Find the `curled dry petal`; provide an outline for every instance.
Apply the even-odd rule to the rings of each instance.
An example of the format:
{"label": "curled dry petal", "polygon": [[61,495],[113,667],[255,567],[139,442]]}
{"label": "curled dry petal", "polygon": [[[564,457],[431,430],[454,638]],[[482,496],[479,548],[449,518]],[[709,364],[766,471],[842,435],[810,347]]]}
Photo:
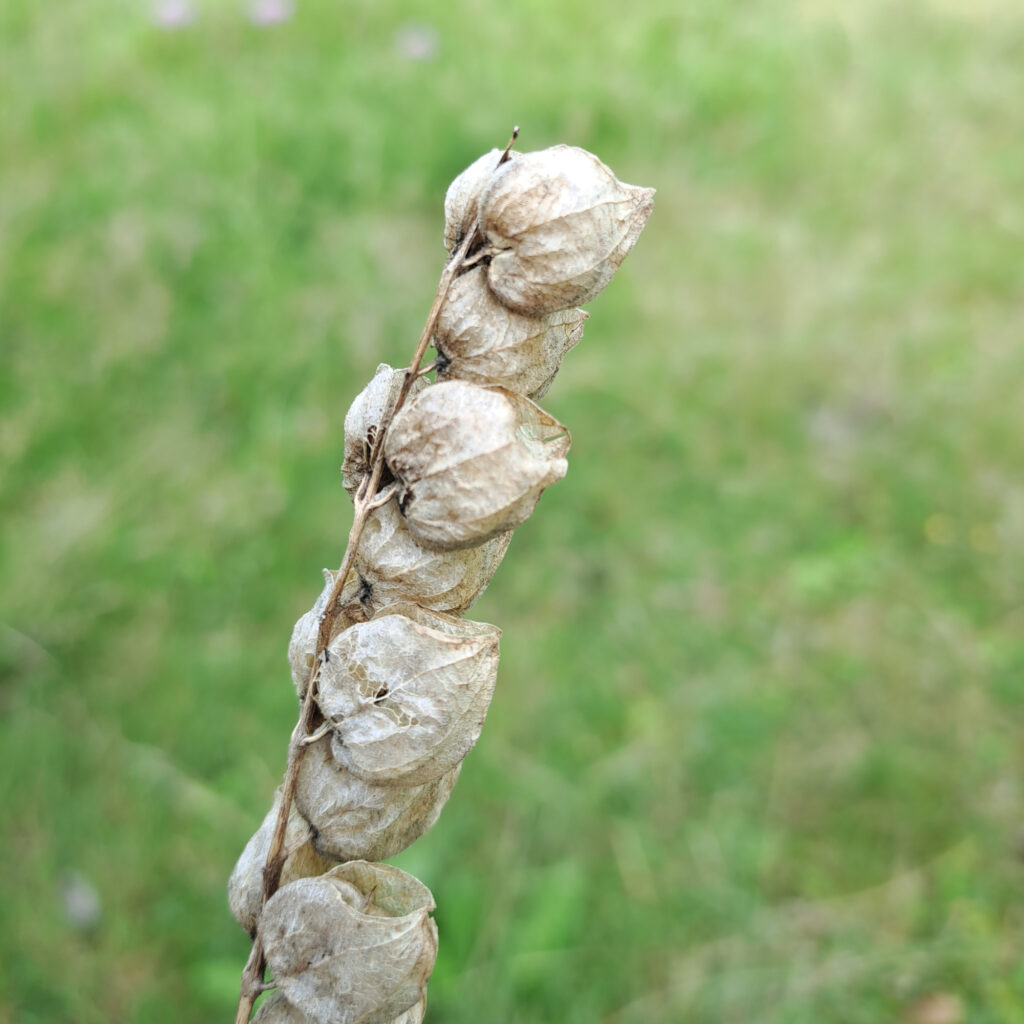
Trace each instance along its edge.
{"label": "curled dry petal", "polygon": [[[294,626],[288,649],[288,656],[292,679],[301,700],[308,687],[314,662],[321,617],[326,609],[327,602],[334,585],[335,575],[331,570],[323,569],[325,586],[311,610],[301,616]],[[359,601],[363,585],[354,573],[339,596],[340,611],[332,627],[330,636],[331,640],[353,623],[364,621],[368,616]]]}
{"label": "curled dry petal", "polygon": [[295,803],[299,811],[312,825],[315,831],[313,846],[321,855],[344,861],[359,859],[384,860],[405,849],[428,830],[437,819],[455,784],[461,765],[425,785],[391,786],[369,784],[356,777],[333,757],[330,736],[325,735],[310,746],[302,761],[298,774]]}
{"label": "curled dry petal", "polygon": [[[405,377],[405,369],[396,370],[385,363],[380,363],[372,380],[355,399],[346,414],[344,424],[345,437],[342,470],[343,484],[350,495],[354,496],[361,482],[370,470],[369,456],[371,448],[383,423],[392,410]],[[415,381],[410,392],[410,398],[428,383],[422,378]]]}
{"label": "curled dry petal", "polygon": [[384,609],[369,622],[353,626],[331,643],[329,660],[322,667],[318,702],[324,715],[334,726],[332,749],[335,759],[366,783],[390,786],[424,785],[455,768],[478,740],[497,678],[500,629],[491,625],[435,613],[407,604]]}
{"label": "curled dry petal", "polygon": [[499,299],[509,307],[535,317],[588,302],[606,286],[637,239],[653,207],[654,190],[621,183],[597,157],[583,149],[562,145],[522,155],[505,170],[491,177],[479,200],[480,230],[500,252],[489,263],[489,284]]}
{"label": "curled dry petal", "polygon": [[447,550],[477,545],[527,520],[545,488],[565,475],[567,454],[571,441],[567,428],[526,398],[501,388],[485,388],[459,381],[446,381],[427,388],[397,414],[385,440],[385,458],[401,486],[400,501],[411,532],[421,544]]}
{"label": "curled dry petal", "polygon": [[[444,243],[448,252],[454,252],[477,217],[479,196],[498,169],[503,150],[494,149],[479,158],[455,178],[447,190],[444,207],[445,217]],[[503,169],[520,154],[511,151],[508,161],[501,165]]]}
{"label": "curled dry petal", "polygon": [[460,379],[483,385],[499,385],[517,393],[532,397],[549,382],[557,371],[565,354],[580,341],[588,314],[580,309],[566,309],[540,317],[524,316],[508,308],[494,296],[487,284],[487,267],[478,266],[455,280],[440,314],[434,335],[434,344],[444,363],[438,372],[438,379]]}
{"label": "curled dry petal", "polygon": [[355,557],[354,566],[363,584],[363,604],[373,610],[401,601],[411,601],[427,609],[462,614],[484,590],[498,567],[511,539],[511,532],[506,532],[476,547],[455,551],[440,551],[423,547],[413,536],[396,502],[392,501],[372,512],[368,519]]}
{"label": "curled dry petal", "polygon": [[[247,844],[236,864],[228,883],[229,906],[234,917],[247,932],[254,935],[262,904],[263,872],[281,804],[281,788],[276,791],[273,804],[260,827]],[[333,866],[336,861],[319,855],[312,845],[313,829],[292,804],[287,821],[284,849],[287,853],[281,876],[282,885],[299,878],[319,875]]]}
{"label": "curled dry petal", "polygon": [[320,1024],[389,1024],[422,1001],[437,953],[437,930],[429,915],[435,905],[430,891],[416,879],[392,866],[357,862],[341,865],[317,878],[299,879],[280,889],[267,903],[258,930],[277,986],[289,1002]]}

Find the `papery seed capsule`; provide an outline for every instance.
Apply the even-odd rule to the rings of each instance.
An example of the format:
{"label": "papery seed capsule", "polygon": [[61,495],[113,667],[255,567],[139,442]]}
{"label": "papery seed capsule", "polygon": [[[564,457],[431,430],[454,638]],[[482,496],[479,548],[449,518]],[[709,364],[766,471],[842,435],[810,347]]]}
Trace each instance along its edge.
{"label": "papery seed capsule", "polygon": [[566,353],[580,341],[588,314],[581,309],[566,309],[537,318],[516,313],[497,299],[487,284],[487,267],[478,266],[456,279],[450,289],[434,332],[434,344],[443,363],[438,372],[438,380],[459,379],[482,385],[498,385],[530,398],[551,381]]}
{"label": "papery seed capsule", "polygon": [[392,866],[358,861],[342,864],[318,878],[299,879],[280,889],[267,903],[258,930],[274,980],[287,1001],[321,1024],[392,1024],[425,999],[425,988],[436,959],[437,929],[429,915],[435,906],[430,890],[416,879]]}
{"label": "papery seed capsule", "polygon": [[[452,253],[462,241],[465,234],[472,226],[478,212],[478,200],[481,192],[498,170],[503,150],[494,149],[479,158],[456,177],[447,190],[444,207],[445,211],[444,243],[447,250]],[[509,159],[500,165],[503,171],[519,154],[512,151],[509,155]]]}
{"label": "papery seed capsule", "polygon": [[[294,626],[288,649],[288,656],[292,680],[300,699],[303,698],[308,687],[314,663],[321,618],[326,609],[327,601],[333,588],[335,575],[332,571],[324,569],[325,586],[311,610],[301,616]],[[338,598],[340,611],[331,629],[330,638],[334,637],[354,623],[367,620],[367,613],[359,601],[363,585],[354,573]]]}
{"label": "papery seed capsule", "polygon": [[491,260],[488,271],[489,285],[502,303],[526,315],[539,316],[588,302],[605,287],[637,239],[653,207],[654,190],[621,183],[595,155],[576,147],[562,145],[521,155],[503,174],[492,176],[479,199],[480,230],[499,252]]}
{"label": "papery seed capsule", "polygon": [[504,533],[476,547],[453,551],[440,551],[424,547],[413,536],[396,502],[392,500],[369,515],[353,564],[364,586],[363,605],[374,611],[398,601],[411,601],[427,609],[461,615],[486,588],[501,561],[511,539],[511,532]]}
{"label": "papery seed capsule", "polygon": [[310,746],[301,763],[295,794],[296,808],[315,828],[314,847],[321,855],[344,861],[357,859],[384,860],[407,848],[435,823],[455,784],[461,765],[425,785],[397,786],[372,785],[359,779],[335,760],[331,750],[331,736],[325,735]]}
{"label": "papery seed capsule", "polygon": [[[343,484],[350,495],[354,496],[361,482],[369,472],[371,449],[381,428],[394,405],[405,378],[406,370],[397,370],[384,363],[380,363],[371,381],[355,399],[346,414],[344,424],[345,437],[342,470]],[[427,381],[421,377],[412,384],[410,397],[427,385]]]}
{"label": "papery seed capsule", "polygon": [[325,718],[333,724],[332,750],[336,761],[367,783],[390,786],[423,785],[456,768],[478,739],[497,680],[500,629],[491,625],[426,611],[409,603],[383,609],[371,621],[351,627],[331,644],[331,660],[322,668],[318,701]]}
{"label": "papery seed capsule", "polygon": [[397,413],[385,441],[385,459],[400,485],[400,503],[412,534],[421,544],[447,550],[476,545],[518,525],[528,518],[545,488],[566,474],[566,456],[571,442],[567,428],[527,399],[501,388],[485,388],[459,381],[446,381],[425,390]]}
{"label": "papery seed capsule", "polygon": [[[228,896],[231,912],[240,925],[252,936],[255,932],[262,902],[263,872],[277,820],[281,801],[280,787],[275,794],[273,805],[259,828],[247,844],[236,864],[228,882]],[[288,852],[281,875],[281,886],[295,879],[322,874],[335,864],[334,860],[322,856],[312,847],[313,829],[292,804],[287,821],[284,848]]]}

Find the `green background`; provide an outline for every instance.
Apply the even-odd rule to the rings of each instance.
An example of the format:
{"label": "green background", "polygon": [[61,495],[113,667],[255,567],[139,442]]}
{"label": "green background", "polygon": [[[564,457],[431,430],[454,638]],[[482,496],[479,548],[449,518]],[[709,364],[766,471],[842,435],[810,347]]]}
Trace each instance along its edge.
{"label": "green background", "polygon": [[[0,1022],[228,1022],[249,943],[226,911],[225,880],[277,785],[296,708],[284,654],[291,627],[341,556],[350,510],[338,476],[344,411],[379,363],[408,360],[442,268],[442,194],[462,167],[522,125],[521,150],[568,142],[594,150],[624,180],[658,188],[655,213],[543,404],[575,434],[569,475],[544,496],[473,615],[504,628],[501,676],[483,736],[436,828],[397,860],[434,890],[442,946],[430,990],[429,1024],[734,1022],[1004,1024],[1024,1021],[1024,575],[1024,11],[1010,0],[513,2],[300,2],[285,24],[253,26],[240,2],[202,3],[191,26],[161,29],[144,2],[10,0],[0,8],[0,828]],[[70,927],[60,895],[69,876],[87,880],[103,902],[99,923]],[[411,22],[437,52],[411,60],[401,42]]]}

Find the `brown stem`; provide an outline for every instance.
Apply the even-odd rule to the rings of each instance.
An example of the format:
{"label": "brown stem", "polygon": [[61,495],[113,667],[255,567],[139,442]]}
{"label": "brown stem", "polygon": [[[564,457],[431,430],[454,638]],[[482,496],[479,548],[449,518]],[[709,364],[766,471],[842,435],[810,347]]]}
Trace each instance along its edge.
{"label": "brown stem", "polygon": [[[394,416],[407,399],[433,335],[440,312],[452,283],[462,267],[471,244],[478,233],[475,221],[442,273],[430,312],[393,407],[379,426],[371,453],[370,471],[355,495],[353,521],[344,555],[320,620],[312,672],[299,717],[290,738],[286,771],[281,789],[281,802],[263,871],[261,908],[278,889],[286,857],[284,842],[288,819],[296,788],[299,770],[318,713],[317,696],[320,669],[334,623],[340,611],[338,601],[352,566],[362,533],[370,513],[377,505],[378,491],[384,464],[384,438]],[[262,991],[266,962],[261,940],[257,935],[242,976],[235,1024],[246,1024],[256,1000]]]}

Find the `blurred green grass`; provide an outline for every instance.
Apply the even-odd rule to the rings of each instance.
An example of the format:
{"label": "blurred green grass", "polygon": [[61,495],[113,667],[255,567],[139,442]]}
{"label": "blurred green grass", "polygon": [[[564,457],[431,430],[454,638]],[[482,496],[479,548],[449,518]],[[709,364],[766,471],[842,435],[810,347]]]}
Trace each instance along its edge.
{"label": "blurred green grass", "polygon": [[[337,564],[349,518],[338,475],[343,413],[379,361],[404,362],[418,336],[441,265],[441,195],[453,175],[520,123],[524,150],[567,141],[596,151],[623,179],[659,188],[656,212],[544,403],[575,433],[569,478],[546,495],[474,614],[505,629],[499,686],[486,729],[438,826],[398,860],[435,891],[441,945],[428,1021],[699,1022],[1023,1022],[1024,492],[1024,132],[1024,16],[1013,4],[768,2],[491,4],[299,3],[293,20],[269,29],[247,23],[240,4],[208,2],[190,27],[166,32],[128,0],[49,5],[13,0],[0,11],[0,458],[0,719],[3,905],[0,1022],[217,1021],[229,1019],[248,943],[226,911],[224,882],[278,780],[295,707],[283,654],[292,624],[319,592],[319,567]],[[68,871],[92,881],[104,905],[100,924],[82,933],[67,925],[59,893]],[[395,33],[417,20],[437,31],[436,60],[404,60]]]}

